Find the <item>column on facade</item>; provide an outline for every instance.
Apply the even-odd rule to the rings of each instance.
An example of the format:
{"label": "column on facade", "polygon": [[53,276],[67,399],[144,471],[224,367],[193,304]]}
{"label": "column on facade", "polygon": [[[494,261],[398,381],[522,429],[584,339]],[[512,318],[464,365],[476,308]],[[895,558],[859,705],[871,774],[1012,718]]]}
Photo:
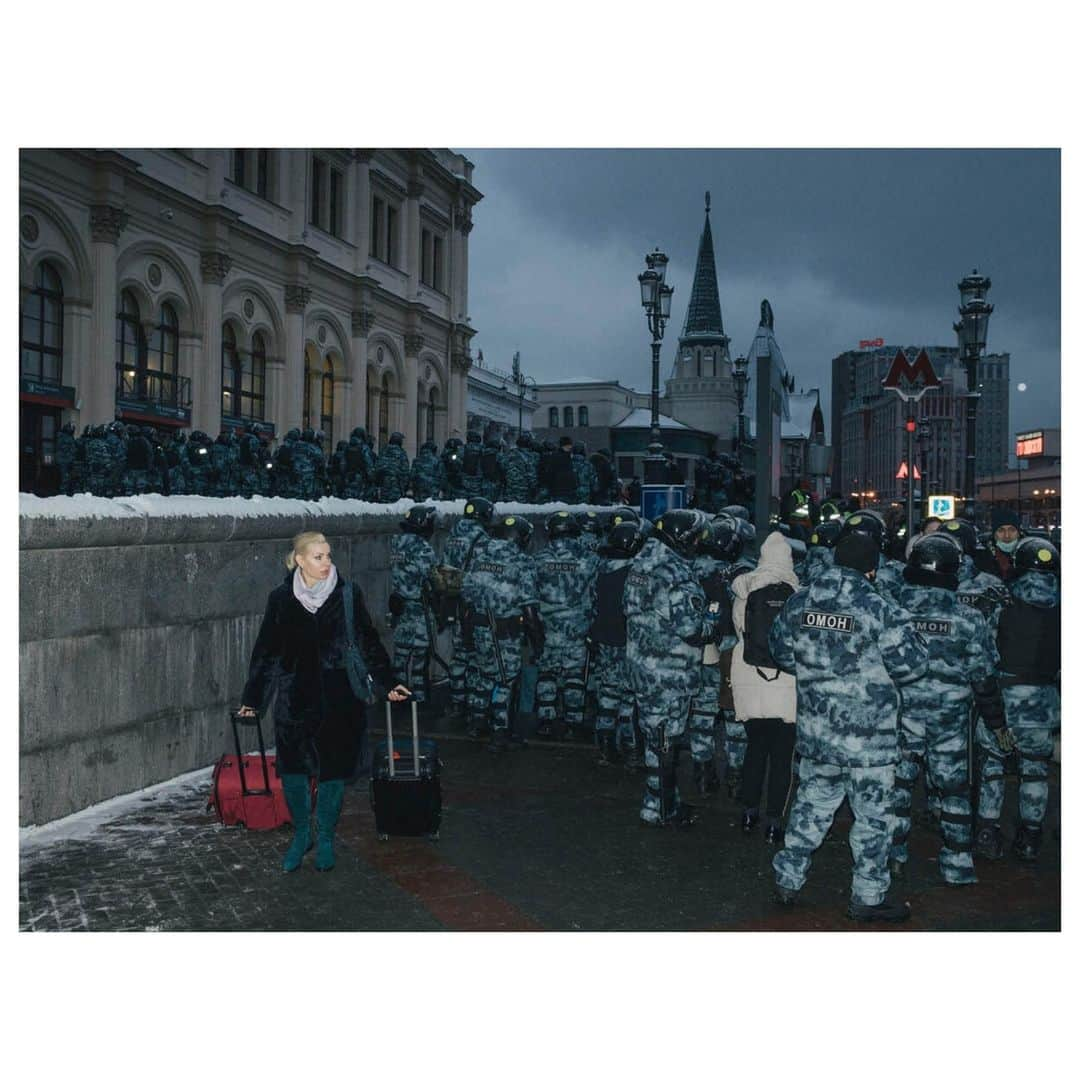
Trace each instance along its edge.
{"label": "column on facade", "polygon": [[[94,308],[92,294],[87,300],[77,299],[64,303],[65,327],[65,342],[70,342],[70,346],[65,347],[63,382],[76,388],[76,403],[82,395],[82,386],[95,377],[93,373],[96,354],[93,347],[94,322],[93,315]],[[65,410],[63,420],[74,423],[79,431],[90,420],[82,420],[83,413],[78,410]],[[112,353],[108,354],[107,361],[104,365],[110,373],[114,370],[113,360],[115,345]]]}
{"label": "column on facade", "polygon": [[405,334],[405,359],[404,366],[405,378],[403,410],[404,427],[400,429],[405,436],[405,447],[410,456],[415,456],[418,447],[420,433],[417,427],[417,412],[419,371],[418,354],[424,343],[423,335],[418,333]]}
{"label": "column on facade", "polygon": [[350,433],[355,426],[368,427],[367,408],[368,386],[368,334],[374,322],[374,314],[368,309],[353,310],[351,320],[352,374],[352,387],[351,408],[347,418],[347,428]]}
{"label": "column on facade", "polygon": [[291,428],[302,426],[304,393],[305,363],[304,338],[305,324],[305,310],[311,298],[311,288],[294,284],[285,287],[285,332],[286,344],[284,362],[284,383],[282,397],[282,434]]}
{"label": "column on facade", "polygon": [[420,229],[420,218],[419,201],[424,191],[424,186],[421,181],[413,179],[408,182],[407,189],[406,218],[406,249],[405,267],[408,277],[408,296],[410,300],[417,296],[421,280]]}
{"label": "column on facade", "polygon": [[450,369],[449,406],[447,421],[450,432],[457,431],[463,439],[467,430],[467,376],[471,363],[466,353],[459,352],[452,355]]}
{"label": "column on facade", "polygon": [[221,423],[221,398],[222,384],[221,365],[223,293],[223,282],[231,266],[231,258],[222,251],[203,251],[200,263],[203,286],[203,328],[202,354],[197,366],[192,388],[193,400],[192,425],[213,437],[219,432]]}
{"label": "column on facade", "polygon": [[370,248],[370,212],[371,202],[370,163],[373,155],[371,151],[357,150],[355,154],[355,168],[354,177],[355,181],[354,216],[355,225],[353,234],[356,249],[355,262],[356,273],[360,274],[366,269]]}
{"label": "column on facade", "polygon": [[115,392],[116,322],[118,306],[117,287],[117,250],[119,234],[127,224],[127,213],[112,205],[93,205],[90,212],[91,238],[92,305],[90,354],[80,373],[80,381],[77,387],[77,399],[80,403],[80,424],[98,424],[110,422],[115,416]]}
{"label": "column on facade", "polygon": [[265,369],[265,390],[267,402],[266,418],[274,425],[275,436],[278,446],[288,429],[285,397],[286,364],[283,356],[267,357]]}

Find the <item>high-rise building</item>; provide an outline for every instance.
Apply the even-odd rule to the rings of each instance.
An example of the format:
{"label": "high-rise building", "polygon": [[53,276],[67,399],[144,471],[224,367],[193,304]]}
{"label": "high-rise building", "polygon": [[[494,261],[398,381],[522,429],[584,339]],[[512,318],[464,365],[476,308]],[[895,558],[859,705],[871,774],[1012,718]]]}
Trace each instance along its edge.
{"label": "high-rise building", "polygon": [[[881,385],[896,354],[897,346],[885,346],[849,351],[835,357],[832,364],[833,468],[833,489],[844,496],[873,492],[865,501],[880,503],[903,500],[905,480],[896,476],[905,460],[906,440],[904,426],[908,405]],[[926,436],[915,444],[915,465],[923,479],[915,486],[925,494],[962,494],[964,481],[966,377],[957,348],[934,346],[926,349],[942,388],[929,391],[911,408]],[[1008,395],[1010,354],[991,354],[979,360],[980,402],[977,414],[976,475],[988,475],[1007,462],[1009,442]],[[917,346],[903,347],[911,363],[921,349]]]}

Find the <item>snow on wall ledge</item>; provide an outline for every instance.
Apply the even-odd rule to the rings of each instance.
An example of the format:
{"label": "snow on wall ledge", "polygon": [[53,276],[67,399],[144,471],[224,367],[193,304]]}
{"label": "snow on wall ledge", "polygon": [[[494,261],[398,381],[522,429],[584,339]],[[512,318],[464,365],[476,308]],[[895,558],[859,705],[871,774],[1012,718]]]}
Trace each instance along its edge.
{"label": "snow on wall ledge", "polygon": [[[103,498],[85,494],[44,498],[20,493],[20,549],[87,547],[240,540],[273,537],[285,538],[317,525],[323,533],[345,534],[363,531],[396,531],[399,519],[414,501],[406,498],[389,505],[336,498],[308,501],[275,497],[213,498],[202,496],[166,496],[155,494],[117,498]],[[580,504],[551,503],[540,505],[497,502],[497,512],[542,515],[560,509],[585,510],[590,508]],[[444,515],[457,518],[463,511],[465,500],[431,502]]]}

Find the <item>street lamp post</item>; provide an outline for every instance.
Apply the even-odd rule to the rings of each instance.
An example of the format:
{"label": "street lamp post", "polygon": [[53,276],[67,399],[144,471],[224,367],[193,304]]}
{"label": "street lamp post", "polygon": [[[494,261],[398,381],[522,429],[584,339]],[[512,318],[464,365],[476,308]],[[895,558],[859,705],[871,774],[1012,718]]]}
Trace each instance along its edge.
{"label": "street lamp post", "polygon": [[967,517],[973,516],[975,503],[976,435],[976,419],[979,396],[977,385],[978,361],[986,345],[989,317],[995,308],[984,299],[991,285],[990,279],[974,270],[957,284],[962,298],[958,311],[962,319],[953,325],[958,337],[961,359],[965,367],[967,384],[965,441],[966,445],[964,494]]}
{"label": "street lamp post", "polygon": [[535,392],[536,382],[532,377],[521,375],[520,352],[515,352],[512,365],[513,381],[518,388],[519,405],[518,412],[518,436],[521,436],[523,429],[523,403],[525,398],[527,385],[531,385]]}
{"label": "street lamp post", "polygon": [[666,468],[659,426],[659,381],[660,349],[667,320],[670,316],[671,298],[674,288],[664,282],[668,257],[657,248],[646,256],[647,269],[638,278],[641,291],[641,302],[646,314],[647,322],[652,339],[651,431],[644,471],[645,484],[663,484],[666,479]]}
{"label": "street lamp post", "polygon": [[739,355],[733,363],[733,379],[738,408],[737,427],[734,449],[741,463],[741,450],[744,440],[743,413],[748,380],[748,372],[749,362],[745,356]]}

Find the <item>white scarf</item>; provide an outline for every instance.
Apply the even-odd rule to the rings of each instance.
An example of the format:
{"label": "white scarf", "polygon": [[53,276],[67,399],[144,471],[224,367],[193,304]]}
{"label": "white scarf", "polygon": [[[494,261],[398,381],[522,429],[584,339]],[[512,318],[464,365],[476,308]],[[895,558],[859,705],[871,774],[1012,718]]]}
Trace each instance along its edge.
{"label": "white scarf", "polygon": [[310,588],[305,584],[300,567],[296,566],[293,577],[293,592],[295,597],[309,613],[315,614],[333,592],[338,580],[337,566],[332,565],[330,574],[326,579],[318,581]]}

